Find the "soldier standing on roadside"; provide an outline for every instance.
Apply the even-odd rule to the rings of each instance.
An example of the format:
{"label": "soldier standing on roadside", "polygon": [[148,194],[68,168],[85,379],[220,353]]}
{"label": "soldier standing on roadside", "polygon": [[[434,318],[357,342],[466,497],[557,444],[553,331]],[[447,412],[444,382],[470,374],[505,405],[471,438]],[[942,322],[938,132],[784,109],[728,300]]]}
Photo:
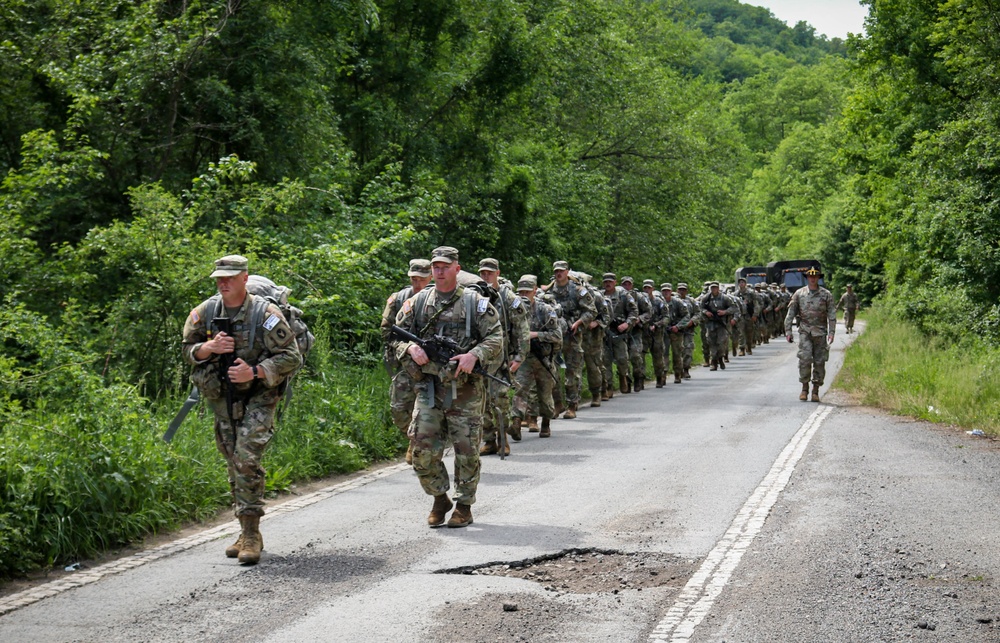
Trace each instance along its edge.
{"label": "soldier standing on roadside", "polygon": [[596,318],[597,313],[592,294],[588,289],[569,279],[569,264],[565,261],[557,261],[553,263],[554,282],[546,291],[553,296],[562,309],[564,318],[569,326],[568,332],[563,337],[563,355],[566,366],[565,375],[566,401],[568,408],[563,416],[565,420],[576,418],[580,397],[580,387],[584,362],[583,333]]}
{"label": "soldier standing on roadside", "polygon": [[533,275],[523,275],[517,283],[518,293],[528,301],[529,348],[524,361],[516,374],[516,392],[511,436],[516,441],[521,441],[521,429],[523,420],[536,405],[542,420],[539,438],[546,438],[551,436],[551,420],[554,416],[553,389],[557,382],[552,358],[561,349],[562,333],[556,311],[537,298],[537,278]]}
{"label": "soldier standing on roadside", "polygon": [[425,259],[414,259],[410,261],[408,275],[411,285],[389,296],[384,309],[380,326],[380,330],[384,345],[384,363],[392,381],[390,388],[390,409],[393,422],[401,432],[409,437],[409,444],[406,454],[406,463],[412,464],[413,441],[409,431],[415,398],[413,377],[401,365],[396,357],[394,348],[395,343],[391,335],[391,326],[395,323],[396,317],[406,300],[426,287],[431,281],[431,263]]}
{"label": "soldier standing on roadside", "polygon": [[796,291],[791,298],[784,324],[785,334],[789,343],[793,343],[792,324],[797,316],[799,320],[799,379],[802,384],[802,389],[799,400],[807,401],[809,382],[813,384],[811,400],[819,403],[819,389],[825,378],[825,366],[829,353],[829,346],[834,340],[836,321],[836,305],[832,294],[818,283],[823,274],[814,267],[806,271],[807,286]]}
{"label": "soldier standing on roadside", "polygon": [[843,308],[845,312],[844,320],[847,333],[852,333],[855,319],[856,312],[859,306],[859,301],[857,296],[853,290],[853,284],[847,284],[846,291],[841,297],[837,307],[838,310]]}
{"label": "soldier standing on roadside", "polygon": [[[524,360],[528,349],[528,334],[527,309],[522,300],[515,292],[509,281],[500,277],[499,261],[490,257],[479,262],[479,277],[499,293],[500,306],[497,311],[499,315],[504,338],[503,354],[498,369],[506,365],[512,378]],[[509,388],[497,382],[491,380],[486,383],[489,402],[484,416],[483,433],[483,444],[480,449],[480,455],[498,454],[502,442],[498,433],[502,426],[509,426],[510,408]],[[509,455],[509,444],[504,444],[504,455]],[[501,373],[505,378],[509,373]]]}
{"label": "soldier standing on roadside", "polygon": [[[226,460],[231,493],[242,530],[238,540],[226,549],[226,556],[239,559],[239,563],[254,564],[258,562],[264,545],[259,529],[259,521],[264,512],[265,471],[261,463],[265,449],[273,435],[275,410],[282,395],[286,378],[301,366],[302,360],[295,337],[278,307],[262,297],[257,297],[247,292],[248,260],[240,255],[230,255],[217,260],[210,277],[215,279],[218,293],[191,311],[184,325],[182,345],[184,359],[194,367],[191,378],[213,411],[216,445]],[[220,373],[223,355],[235,354],[227,373]],[[225,318],[233,334],[219,330],[216,319]]]}
{"label": "soldier standing on roadside", "polygon": [[465,527],[473,522],[471,506],[475,502],[481,467],[479,452],[484,410],[484,379],[471,373],[478,364],[486,366],[498,358],[503,348],[503,335],[498,314],[488,299],[474,290],[458,285],[459,253],[455,248],[445,246],[434,249],[431,259],[434,288],[428,288],[405,302],[397,318],[397,325],[422,338],[440,335],[456,340],[462,352],[445,365],[432,362],[420,346],[411,342],[397,342],[396,356],[406,367],[409,360],[419,367],[421,377],[415,386],[413,467],[425,492],[435,498],[427,523],[433,528],[442,524],[452,504],[447,495],[450,485],[447,469],[442,461],[447,442],[454,447],[455,465],[456,507],[448,522],[448,527]]}

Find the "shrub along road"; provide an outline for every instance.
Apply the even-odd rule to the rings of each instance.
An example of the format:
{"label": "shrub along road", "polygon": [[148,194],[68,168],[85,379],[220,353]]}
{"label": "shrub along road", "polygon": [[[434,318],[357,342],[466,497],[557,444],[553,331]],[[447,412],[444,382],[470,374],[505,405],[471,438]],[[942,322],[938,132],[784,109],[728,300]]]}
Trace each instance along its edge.
{"label": "shrub along road", "polygon": [[[222,555],[230,536],[215,531],[133,566],[0,615],[0,640],[442,640],[549,640],[842,641],[942,637],[962,641],[997,640],[995,597],[1000,558],[988,547],[999,539],[996,452],[992,442],[856,407],[830,393],[820,405],[799,402],[794,346],[775,341],[717,373],[697,368],[693,381],[616,398],[599,409],[585,409],[577,420],[554,422],[552,440],[527,433],[508,459],[486,458],[474,523],[469,529],[429,529],[423,524],[431,503],[405,464],[332,488],[269,516],[262,524],[267,551],[258,567],[243,568]],[[828,370],[832,378],[840,366],[847,337],[839,335]]]}

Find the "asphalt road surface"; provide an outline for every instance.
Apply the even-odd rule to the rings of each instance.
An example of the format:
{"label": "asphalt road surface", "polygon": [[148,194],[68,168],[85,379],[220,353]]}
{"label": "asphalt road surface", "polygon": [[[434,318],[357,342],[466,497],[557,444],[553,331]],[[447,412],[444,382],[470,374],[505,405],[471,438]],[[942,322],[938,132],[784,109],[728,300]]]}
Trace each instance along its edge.
{"label": "asphalt road surface", "polygon": [[615,398],[598,409],[583,408],[578,419],[554,421],[551,440],[526,432],[507,461],[486,457],[472,526],[464,529],[428,529],[425,520],[431,504],[409,468],[401,464],[379,469],[275,508],[261,524],[266,546],[260,565],[244,568],[222,554],[236,528],[235,522],[120,560],[78,571],[59,580],[0,598],[0,641],[734,641],[1000,641],[997,579],[1000,574],[1000,516],[998,452],[992,441],[858,407],[826,389],[839,369],[849,337],[840,333],[833,347],[822,404],[799,402],[795,346],[775,340],[718,372],[695,367],[692,381]]}

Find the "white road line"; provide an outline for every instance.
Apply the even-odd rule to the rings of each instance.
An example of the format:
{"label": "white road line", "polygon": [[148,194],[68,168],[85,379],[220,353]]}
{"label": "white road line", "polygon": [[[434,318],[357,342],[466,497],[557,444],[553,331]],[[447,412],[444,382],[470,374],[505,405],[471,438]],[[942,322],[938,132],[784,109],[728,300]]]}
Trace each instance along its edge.
{"label": "white road line", "polygon": [[813,435],[835,407],[822,405],[804,423],[779,455],[772,467],[738,513],[728,529],[680,593],[675,602],[650,635],[649,641],[688,641],[728,582],[745,552],[762,528],[769,513],[784,488]]}
{"label": "white road line", "polygon": [[[101,579],[195,547],[214,540],[236,534],[239,530],[238,522],[234,521],[129,556],[51,582],[0,598],[0,616],[47,598],[80,586],[96,582]],[[296,511],[331,497],[369,484],[377,480],[405,470],[411,470],[411,466],[404,463],[388,467],[324,488],[291,501],[275,506],[262,520],[267,520],[275,516]]]}

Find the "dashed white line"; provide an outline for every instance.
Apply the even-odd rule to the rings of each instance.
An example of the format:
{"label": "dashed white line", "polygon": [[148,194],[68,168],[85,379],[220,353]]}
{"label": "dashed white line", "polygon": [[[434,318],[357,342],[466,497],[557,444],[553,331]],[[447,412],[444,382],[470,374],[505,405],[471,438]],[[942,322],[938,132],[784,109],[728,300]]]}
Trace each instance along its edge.
{"label": "dashed white line", "polygon": [[650,635],[649,641],[688,641],[728,582],[744,554],[761,529],[771,509],[786,486],[795,467],[812,437],[834,408],[830,406],[821,406],[804,423],[781,452],[770,470],[737,514],[729,528],[679,594],[675,602]]}
{"label": "dashed white line", "polygon": [[[80,586],[96,582],[104,578],[195,547],[214,540],[236,534],[239,530],[238,522],[234,521],[108,563],[89,569],[84,572],[53,581],[0,598],[0,616],[47,598]],[[286,502],[273,508],[261,520],[267,520],[277,515],[293,512],[331,497],[369,484],[377,480],[411,468],[408,464],[400,464],[381,469],[319,490],[292,501]]]}

